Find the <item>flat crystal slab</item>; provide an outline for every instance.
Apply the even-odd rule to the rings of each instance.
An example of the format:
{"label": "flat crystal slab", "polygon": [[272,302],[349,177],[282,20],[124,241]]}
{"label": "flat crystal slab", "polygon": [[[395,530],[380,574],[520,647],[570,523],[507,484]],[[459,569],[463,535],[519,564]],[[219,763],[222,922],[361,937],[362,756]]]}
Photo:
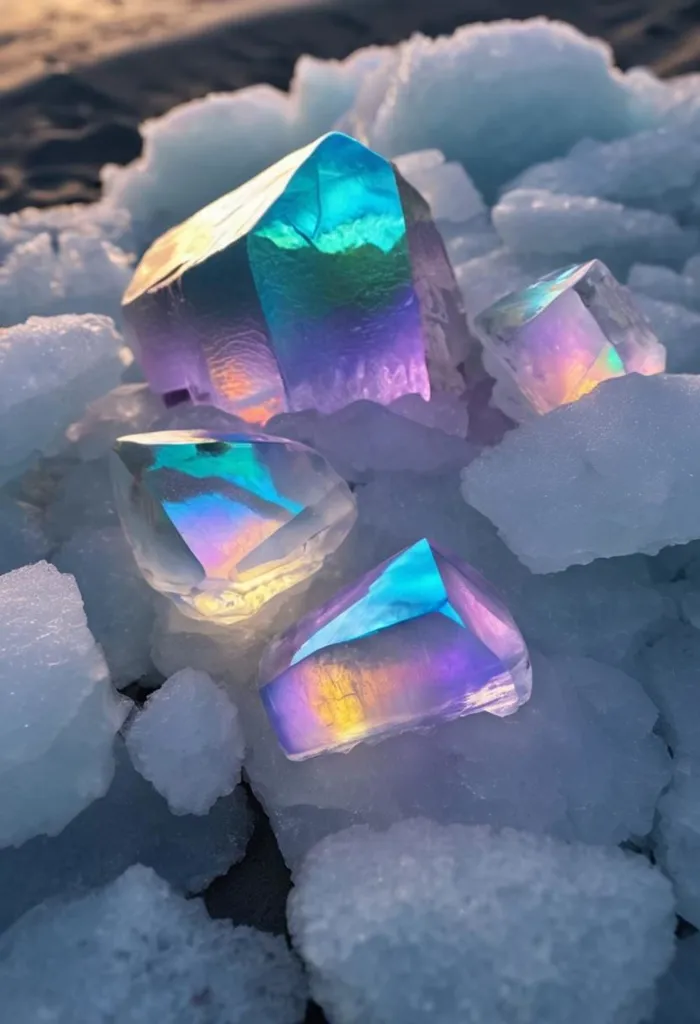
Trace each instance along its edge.
{"label": "flat crystal slab", "polygon": [[160,237],[144,255],[123,298],[124,315],[151,388],[170,402],[186,400],[215,405],[252,423],[263,423],[279,412],[313,408],[329,413],[360,398],[388,404],[408,392],[430,397],[431,378],[442,387],[459,388],[461,378],[455,369],[465,356],[468,334],[459,292],[443,244],[426,203],[387,160],[348,136],[332,132],[290,155]]}
{"label": "flat crystal slab", "polygon": [[569,267],[546,276],[531,286],[502,298],[475,318],[474,329],[490,356],[486,365],[501,384],[505,399],[501,406],[504,411],[518,419],[518,398],[512,395],[513,384],[531,412],[544,414],[559,406],[576,401],[603,381],[633,372],[649,375],[664,372],[667,354],[643,314],[636,307],[627,289],[620,285],[602,262],[594,260],[585,264]]}
{"label": "flat crystal slab", "polygon": [[111,459],[118,512],[142,574],[153,588],[171,598],[188,616],[224,623],[238,623],[251,617],[273,598],[311,576],[346,537],[356,518],[355,500],[348,487],[321,455],[300,443],[257,435],[220,434],[197,429],[126,436],[118,440]]}
{"label": "flat crystal slab", "polygon": [[521,633],[499,597],[474,569],[437,550],[425,538],[393,557],[340,593],[322,609],[308,615],[269,648],[261,666],[261,698],[284,753],[291,759],[300,760],[334,750],[346,750],[367,739],[483,711],[502,716],[512,713],[531,696],[530,659]]}

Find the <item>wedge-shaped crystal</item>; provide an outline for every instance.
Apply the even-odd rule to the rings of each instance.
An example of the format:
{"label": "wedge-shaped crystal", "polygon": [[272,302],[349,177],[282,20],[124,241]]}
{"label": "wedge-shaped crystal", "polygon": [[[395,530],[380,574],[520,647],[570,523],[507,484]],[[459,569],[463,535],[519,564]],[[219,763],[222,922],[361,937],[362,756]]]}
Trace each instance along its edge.
{"label": "wedge-shaped crystal", "polygon": [[163,235],[146,252],[123,299],[124,313],[149,384],[170,403],[185,400],[214,404],[253,423],[264,423],[277,412],[314,407],[327,413],[361,398],[386,404],[409,392],[430,396],[430,377],[442,387],[458,388],[461,380],[455,368],[465,357],[467,330],[457,286],[442,242],[426,204],[389,161],[347,136],[334,132],[293,153]]}
{"label": "wedge-shaped crystal", "polygon": [[363,740],[485,710],[502,717],[513,712],[531,696],[531,671],[526,645],[512,617],[488,583],[472,568],[437,550],[425,538],[380,565],[319,610],[308,615],[269,648],[261,667],[261,697],[281,745],[288,758],[299,760],[333,750],[349,749]]}
{"label": "wedge-shaped crystal", "polygon": [[219,434],[194,429],[127,436],[118,440],[112,458],[115,493],[122,523],[144,577],[155,589],[171,597],[189,616],[231,624],[247,619],[278,594],[298,584],[316,572],[346,536],[357,516],[353,493],[319,453],[299,443],[266,436]]}
{"label": "wedge-shaped crystal", "polygon": [[628,290],[619,284],[602,262],[594,260],[552,273],[531,286],[503,298],[477,316],[474,325],[475,331],[487,350],[487,367],[498,379],[495,401],[515,419],[523,419],[533,413],[544,414],[561,405],[576,401],[603,381],[633,372],[647,375],[664,372],[667,354],[643,314],[636,308]]}

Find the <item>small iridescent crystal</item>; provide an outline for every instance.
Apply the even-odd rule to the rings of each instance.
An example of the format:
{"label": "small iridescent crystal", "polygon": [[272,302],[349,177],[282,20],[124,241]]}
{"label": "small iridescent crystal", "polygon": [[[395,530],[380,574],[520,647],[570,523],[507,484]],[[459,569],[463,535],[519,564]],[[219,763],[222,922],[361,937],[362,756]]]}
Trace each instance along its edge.
{"label": "small iridescent crystal", "polygon": [[145,254],[123,299],[125,319],[151,388],[171,403],[184,400],[215,405],[252,423],[264,423],[276,413],[312,407],[327,413],[361,398],[387,404],[409,392],[429,398],[431,382],[458,391],[464,384],[456,367],[464,360],[468,334],[459,292],[443,244],[424,201],[387,160],[348,136],[332,132],[290,155],[160,237]]}
{"label": "small iridescent crystal", "polygon": [[176,602],[187,616],[227,623],[239,623],[257,613],[268,601],[311,576],[346,537],[356,517],[354,495],[321,455],[300,443],[265,436],[220,434],[196,429],[127,436],[118,440],[111,460],[118,511],[139,567],[150,585]]}
{"label": "small iridescent crystal", "polygon": [[300,760],[333,750],[349,749],[363,740],[485,710],[500,717],[510,714],[530,698],[531,674],[528,652],[521,633],[499,597],[475,570],[433,547],[425,538],[393,557],[340,593],[322,609],[308,615],[270,647],[261,664],[261,697],[282,748],[289,759]]}
{"label": "small iridescent crystal", "polygon": [[572,266],[548,275],[531,286],[502,298],[475,318],[474,329],[486,349],[485,366],[498,379],[495,400],[505,412],[520,421],[533,413],[544,414],[559,406],[576,401],[603,381],[633,372],[649,375],[664,372],[666,353],[643,314],[636,307],[628,290],[619,284],[602,262],[594,260],[582,265]]}

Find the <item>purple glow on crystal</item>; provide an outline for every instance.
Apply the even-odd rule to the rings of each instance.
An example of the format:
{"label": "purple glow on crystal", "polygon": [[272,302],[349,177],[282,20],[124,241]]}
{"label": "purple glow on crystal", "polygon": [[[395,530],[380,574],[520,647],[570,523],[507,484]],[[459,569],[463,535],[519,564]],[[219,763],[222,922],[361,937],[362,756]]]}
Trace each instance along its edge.
{"label": "purple glow on crystal", "polygon": [[263,661],[261,697],[284,752],[292,759],[302,759],[332,750],[348,749],[362,740],[484,710],[499,715],[511,714],[530,696],[531,682],[528,653],[516,624],[490,586],[472,569],[441,553],[423,540],[393,557],[338,595],[322,609],[309,615],[273,645]]}

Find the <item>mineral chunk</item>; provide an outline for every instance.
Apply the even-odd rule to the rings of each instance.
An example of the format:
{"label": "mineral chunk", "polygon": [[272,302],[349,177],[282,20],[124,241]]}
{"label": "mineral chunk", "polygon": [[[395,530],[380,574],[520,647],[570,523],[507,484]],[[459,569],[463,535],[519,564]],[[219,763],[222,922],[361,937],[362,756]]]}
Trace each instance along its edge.
{"label": "mineral chunk", "polygon": [[467,334],[459,293],[440,237],[424,200],[388,161],[348,136],[334,132],[291,154],[159,238],[145,254],[124,296],[124,312],[151,387],[171,404],[184,400],[213,404],[258,424],[279,412],[312,407],[328,413],[362,397],[386,404],[409,392],[430,397],[430,376],[440,385],[460,388],[461,380],[455,369],[464,357]]}

